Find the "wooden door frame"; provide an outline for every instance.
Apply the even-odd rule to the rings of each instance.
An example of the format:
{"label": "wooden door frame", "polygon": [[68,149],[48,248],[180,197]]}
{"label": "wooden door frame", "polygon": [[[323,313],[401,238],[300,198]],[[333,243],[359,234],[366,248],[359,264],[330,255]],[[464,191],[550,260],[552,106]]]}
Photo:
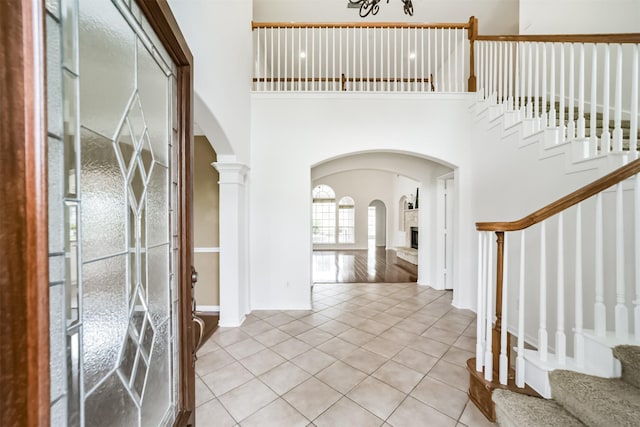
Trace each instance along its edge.
{"label": "wooden door frame", "polygon": [[[50,422],[48,237],[47,153],[44,0],[24,0],[16,2],[0,2],[0,128],[0,254],[0,334],[0,389],[4,392],[0,403],[0,426],[47,426]],[[193,91],[193,57],[166,0],[136,0],[177,67],[180,164],[182,168],[179,213],[180,228],[179,325],[181,357],[178,370],[180,377],[177,425],[187,425],[193,417],[195,405],[195,383],[193,343],[191,267],[193,263],[192,196],[193,135],[192,131]]]}

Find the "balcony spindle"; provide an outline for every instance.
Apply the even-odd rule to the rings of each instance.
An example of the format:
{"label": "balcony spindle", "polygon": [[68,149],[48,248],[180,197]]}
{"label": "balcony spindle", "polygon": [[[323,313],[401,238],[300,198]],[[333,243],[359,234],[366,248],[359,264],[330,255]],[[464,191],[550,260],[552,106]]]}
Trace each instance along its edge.
{"label": "balcony spindle", "polygon": [[540,229],[540,273],[539,296],[539,319],[538,342],[538,354],[541,361],[546,361],[548,358],[548,334],[546,326],[547,322],[547,301],[546,297],[547,293],[547,284],[546,253],[546,222],[542,221]]}
{"label": "balcony spindle", "polygon": [[547,66],[547,44],[542,42],[542,84],[541,121],[541,128],[548,128],[548,115],[547,111],[548,111],[547,99],[548,95],[547,90],[548,71]]}
{"label": "balcony spindle", "polygon": [[501,384],[506,385],[508,381],[508,372],[509,368],[508,355],[508,339],[507,335],[508,315],[508,290],[509,286],[508,273],[508,233],[504,233],[503,254],[503,269],[502,290],[501,325],[499,374],[499,380]]}
{"label": "balcony spindle", "polygon": [[486,328],[485,361],[485,370],[484,375],[486,381],[493,381],[493,362],[492,341],[493,329],[492,324],[495,311],[493,308],[493,288],[494,284],[493,275],[493,252],[491,244],[491,239],[487,238],[486,240],[487,260],[487,270],[486,304]]}
{"label": "balcony spindle", "polygon": [[559,92],[559,124],[562,142],[566,141],[568,138],[566,130],[565,115],[565,79],[566,81],[565,72],[565,59],[566,53],[564,44],[560,44],[560,48],[559,51],[560,55]]}
{"label": "balcony spindle", "polygon": [[535,47],[535,62],[534,69],[535,67],[534,90],[534,110],[533,114],[534,122],[534,131],[539,130],[540,126],[540,64],[540,60],[539,43],[534,43]]}
{"label": "balcony spindle", "polygon": [[518,112],[518,116],[520,116],[521,106],[522,105],[521,98],[522,97],[520,87],[520,83],[522,79],[521,71],[524,71],[523,67],[521,67],[522,49],[522,43],[518,42],[514,44],[515,52],[515,73],[513,82],[514,88],[514,109]]}
{"label": "balcony spindle", "polygon": [[[431,66],[431,29],[427,29],[427,68],[428,74],[430,74],[432,69]],[[431,84],[435,83],[430,81],[430,85]]]}
{"label": "balcony spindle", "polygon": [[556,44],[554,43],[550,43],[550,93],[548,122],[547,126],[553,128],[557,127],[557,121],[556,98],[556,54],[555,50]]}
{"label": "balcony spindle", "polygon": [[312,49],[311,56],[311,90],[314,91],[316,90],[315,85],[314,76],[315,78],[315,56],[316,58],[315,51],[315,33],[316,33],[315,29],[312,29],[311,34],[311,51]]}
{"label": "balcony spindle", "polygon": [[527,75],[528,79],[527,98],[527,111],[526,118],[531,119],[533,118],[533,43],[527,43],[528,49],[528,70]]}
{"label": "balcony spindle", "polygon": [[564,294],[565,290],[564,269],[564,229],[563,225],[564,221],[563,213],[561,211],[558,215],[558,245],[557,249],[558,253],[557,266],[557,327],[555,341],[555,349],[558,362],[563,366],[566,362],[566,337],[564,324],[565,314],[565,301]]}
{"label": "balcony spindle", "polygon": [[602,82],[603,86],[603,115],[601,141],[601,153],[605,154],[611,152],[611,135],[609,129],[609,119],[610,97],[610,49],[609,44],[604,44],[604,73]]}
{"label": "balcony spindle", "polygon": [[568,116],[567,135],[567,139],[572,140],[576,138],[575,111],[575,57],[574,44],[570,44],[569,48],[570,52],[569,65],[569,97]]}
{"label": "balcony spindle", "polygon": [[423,31],[419,34],[421,34],[420,40],[421,50],[420,56],[421,64],[421,73],[420,73],[422,77],[421,84],[421,91],[424,92],[425,90],[425,75],[426,77],[425,70],[425,64],[424,37],[424,31]]}
{"label": "balcony spindle", "polygon": [[625,339],[628,335],[628,311],[626,305],[624,266],[624,214],[623,191],[623,184],[619,183],[616,187],[616,279],[616,295],[615,318],[615,332],[617,337]]}
{"label": "balcony spindle", "polygon": [[444,73],[445,61],[445,56],[444,33],[444,29],[443,27],[439,33],[440,35],[440,61],[439,68],[443,71],[438,74],[442,74],[441,80],[441,89],[440,91],[444,92],[449,90],[448,86],[446,85]]}
{"label": "balcony spindle", "polygon": [[574,304],[575,310],[574,345],[574,356],[577,364],[580,368],[584,366],[584,346],[583,323],[583,278],[582,239],[582,207],[579,203],[576,207],[576,235],[575,250],[576,254],[575,269],[575,284],[574,288],[575,296],[575,300]]}
{"label": "balcony spindle", "polygon": [[603,237],[603,218],[602,193],[596,194],[596,210],[595,251],[595,295],[594,316],[595,330],[597,335],[604,336],[606,332],[606,308],[604,302],[604,260]]}
{"label": "balcony spindle", "polygon": [[274,85],[274,61],[275,57],[274,42],[274,28],[272,27],[270,33],[271,31],[271,47],[270,51],[271,55],[270,54],[271,59],[270,76],[270,90],[273,91],[275,90]]}
{"label": "balcony spindle", "polygon": [[620,153],[623,149],[623,134],[621,125],[622,115],[622,85],[623,73],[622,68],[623,64],[622,51],[622,46],[617,43],[616,67],[615,71],[616,75],[615,85],[614,128],[612,137],[613,151]]}
{"label": "balcony spindle", "polygon": [[525,385],[525,367],[524,350],[525,322],[525,249],[525,230],[521,230],[520,266],[518,309],[518,347],[516,361],[516,384],[519,388],[523,388]]}
{"label": "balcony spindle", "polygon": [[579,75],[578,80],[578,109],[577,132],[577,138],[584,139],[586,134],[585,131],[585,110],[584,106],[585,100],[585,62],[584,43],[579,44],[579,56],[578,71]]}
{"label": "balcony spindle", "polygon": [[508,59],[507,57],[508,64],[508,72],[507,107],[507,111],[513,111],[514,107],[514,74],[513,76],[514,66],[513,62],[514,60],[514,55],[515,43],[508,43]]}
{"label": "balcony spindle", "polygon": [[597,57],[597,44],[592,44],[592,68],[591,85],[590,118],[590,145],[594,147],[598,147],[597,126],[597,72],[598,68]]}
{"label": "balcony spindle", "polygon": [[[447,72],[448,80],[447,89],[450,93],[453,89],[452,82],[452,79],[451,60],[447,61]],[[447,28],[447,48],[450,53],[451,51],[451,28]]]}
{"label": "balcony spindle", "polygon": [[[633,46],[632,62],[631,85],[631,96],[630,119],[630,130],[629,149],[633,159],[638,158],[638,79],[639,75],[638,70],[639,65],[638,64],[639,57],[638,50],[638,46],[637,44]],[[636,335],[640,337],[640,329],[636,328]],[[639,294],[636,298],[640,298]]]}

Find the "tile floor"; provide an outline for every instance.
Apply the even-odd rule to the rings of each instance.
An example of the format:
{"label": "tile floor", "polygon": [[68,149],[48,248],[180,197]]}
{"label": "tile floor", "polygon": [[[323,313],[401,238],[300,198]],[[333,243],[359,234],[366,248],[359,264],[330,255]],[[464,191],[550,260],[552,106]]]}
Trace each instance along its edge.
{"label": "tile floor", "polygon": [[254,311],[240,328],[220,328],[200,350],[196,367],[196,420],[198,426],[258,426],[262,427],[325,426],[397,426],[492,426],[467,398],[468,376],[465,366],[475,347],[475,316],[471,311],[454,309],[451,304],[451,292],[434,290],[428,287],[402,284],[315,284],[313,295],[313,309],[309,311]]}

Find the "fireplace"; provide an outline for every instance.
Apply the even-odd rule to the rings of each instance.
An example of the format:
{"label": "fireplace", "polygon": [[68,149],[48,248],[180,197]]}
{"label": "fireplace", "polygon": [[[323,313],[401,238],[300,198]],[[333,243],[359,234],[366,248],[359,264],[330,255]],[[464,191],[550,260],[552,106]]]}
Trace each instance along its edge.
{"label": "fireplace", "polygon": [[418,227],[410,227],[411,237],[411,247],[415,249],[418,249]]}

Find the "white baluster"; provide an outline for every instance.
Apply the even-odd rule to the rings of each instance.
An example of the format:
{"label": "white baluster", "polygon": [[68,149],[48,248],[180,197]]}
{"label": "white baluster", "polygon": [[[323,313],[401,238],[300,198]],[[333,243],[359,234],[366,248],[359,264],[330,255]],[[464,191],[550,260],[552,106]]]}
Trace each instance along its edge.
{"label": "white baluster", "polygon": [[297,80],[298,86],[298,90],[300,91],[302,90],[301,81],[301,63],[302,65],[299,55],[299,51],[301,50],[302,44],[301,33],[302,35],[302,29],[298,28],[297,32],[298,36],[298,56],[297,60],[298,66]]}
{"label": "white baluster", "polygon": [[508,374],[509,364],[507,354],[507,337],[508,315],[508,265],[508,234],[504,233],[503,254],[503,282],[502,305],[501,334],[499,374],[499,379],[500,383],[506,385],[508,381]]}
{"label": "white baluster", "polygon": [[594,316],[595,330],[597,335],[604,336],[606,332],[606,308],[604,304],[604,274],[603,227],[603,218],[602,193],[596,194],[596,219],[595,242],[595,295]]}
{"label": "white baluster", "polygon": [[622,113],[622,81],[623,77],[622,66],[622,47],[619,43],[617,46],[616,71],[615,91],[614,122],[614,128],[612,137],[613,149],[614,152],[622,152],[623,148],[623,137],[621,125]]}
{"label": "white baluster", "polygon": [[483,368],[485,335],[484,334],[485,319],[484,317],[485,313],[484,306],[486,304],[485,267],[485,232],[479,232],[478,237],[478,264],[477,305],[477,322],[476,327],[477,331],[476,346],[476,371],[481,372]]}
{"label": "white baluster", "polygon": [[508,87],[507,94],[508,92],[507,107],[508,111],[513,111],[514,107],[514,76],[513,72],[514,64],[513,65],[514,57],[514,50],[516,45],[513,43],[508,43],[509,49],[508,51],[509,53],[507,61],[509,65],[509,70]]}
{"label": "white baluster", "polygon": [[523,57],[522,52],[522,43],[519,42],[515,44],[516,53],[515,63],[514,86],[514,109],[518,111],[518,117],[522,117],[520,111],[521,111],[522,101],[521,97],[523,96],[520,89],[523,78],[522,73],[524,73],[524,67],[521,67],[521,61]]}
{"label": "white baluster", "polygon": [[624,338],[628,337],[628,312],[626,304],[624,268],[624,215],[623,192],[623,183],[618,183],[616,187],[616,295],[615,318],[615,332],[617,337]]}
{"label": "white baluster", "polygon": [[460,91],[459,87],[460,83],[459,72],[459,46],[458,40],[459,30],[454,29],[454,51],[455,63],[454,72],[455,70],[454,77],[455,85],[454,89],[456,92]]}
{"label": "white baluster", "polygon": [[534,122],[533,130],[540,130],[540,93],[539,89],[540,77],[540,60],[539,43],[535,43],[535,62],[534,69],[535,67],[534,102],[534,110],[533,114]]}
{"label": "white baluster", "polygon": [[572,140],[576,138],[575,113],[575,59],[574,44],[570,44],[569,47],[570,51],[569,70],[569,97],[568,116],[567,135],[567,139]]}
{"label": "white baluster", "polygon": [[305,70],[304,74],[305,84],[305,91],[309,91],[309,78],[308,80],[309,75],[308,68],[309,58],[308,39],[309,41],[308,31],[309,27],[305,27],[305,56],[306,54],[305,61]]}
{"label": "white baluster", "polygon": [[597,128],[597,71],[598,67],[597,58],[597,44],[593,44],[592,53],[592,72],[591,83],[590,128],[590,144],[593,148],[598,146]]}
{"label": "white baluster", "polygon": [[527,99],[526,118],[531,119],[533,118],[533,101],[532,97],[533,87],[533,47],[532,43],[527,43],[528,49],[528,74],[527,72],[528,80]]}
{"label": "white baluster", "polygon": [[640,174],[637,174],[634,178],[634,199],[635,237],[634,241],[635,257],[635,289],[634,312],[634,333],[636,339],[640,338]]}
{"label": "white baluster", "polygon": [[542,100],[541,104],[542,108],[541,115],[541,127],[544,128],[548,127],[548,119],[547,108],[548,110],[547,101],[547,77],[548,73],[547,64],[547,44],[542,42]]}
{"label": "white baluster", "polygon": [[565,82],[566,78],[565,73],[565,44],[560,44],[560,70],[559,77],[560,75],[559,88],[559,125],[562,137],[562,141],[566,141],[568,138],[566,130],[565,105]]}
{"label": "white baluster", "polygon": [[492,101],[494,105],[498,103],[499,82],[498,77],[500,67],[498,63],[498,42],[493,42],[492,63],[492,72],[493,76],[492,83],[492,95],[493,93]]}
{"label": "white baluster", "polygon": [[486,333],[485,356],[485,380],[489,381],[493,381],[493,366],[492,343],[492,337],[493,333],[492,324],[495,311],[493,308],[494,306],[493,291],[495,282],[493,279],[493,251],[491,239],[487,237],[487,289],[486,296],[487,300],[486,305]]}
{"label": "white baluster", "polygon": [[516,361],[516,384],[519,388],[523,388],[525,385],[525,362],[524,355],[525,327],[524,323],[525,319],[525,239],[525,230],[522,230],[521,235],[520,264],[519,290],[518,305],[518,347]]}
{"label": "white baluster", "polygon": [[[343,54],[342,50],[343,46],[343,30],[341,27],[339,30],[339,64],[337,72],[337,77],[339,77],[339,81],[337,83],[338,91],[342,91],[343,90],[342,85],[342,76],[344,72],[343,63]],[[347,50],[348,48],[348,42],[347,44]]]}
{"label": "white baluster", "polygon": [[440,68],[442,69],[442,73],[441,86],[442,87],[441,91],[448,91],[449,87],[445,84],[445,75],[444,71],[445,67],[445,59],[444,32],[444,28],[440,29],[440,43],[441,41],[440,50]]}
{"label": "white baluster", "polygon": [[417,38],[418,29],[416,26],[414,29],[414,46],[413,50],[414,56],[414,92],[418,92],[418,62],[417,57],[418,53],[417,51],[418,47]]}
{"label": "white baluster", "polygon": [[582,208],[580,203],[576,208],[576,238],[575,249],[576,253],[575,272],[575,285],[574,289],[575,295],[575,317],[574,340],[574,354],[577,365],[580,367],[584,367],[584,346],[583,323],[583,283],[582,260]]}
{"label": "white baluster", "polygon": [[397,71],[397,62],[398,52],[397,45],[398,47],[397,40],[397,28],[394,28],[394,81],[395,91],[398,91],[398,79],[397,81],[398,76]]}
{"label": "white baluster", "polygon": [[[452,80],[452,70],[451,61],[448,61],[447,65],[448,77],[448,81],[447,88],[449,92],[453,91]],[[447,46],[449,53],[451,50],[451,28],[447,28]]]}
{"label": "white baluster", "polygon": [[260,35],[260,28],[256,28],[258,29],[251,35],[255,35],[255,39],[254,46],[256,46],[256,60],[254,64],[254,78],[258,79],[252,90],[258,90],[259,82],[261,52]]}
{"label": "white baluster", "polygon": [[577,138],[581,139],[585,139],[585,120],[584,113],[585,91],[585,64],[584,45],[582,42],[579,46],[579,58],[578,71],[579,75],[578,82],[578,109],[577,132]]}
{"label": "white baluster", "polygon": [[496,90],[497,94],[497,103],[502,105],[504,96],[503,85],[504,78],[503,69],[503,64],[507,64],[503,57],[503,45],[504,44],[500,43],[496,45],[497,51],[496,55],[497,71],[496,69],[497,79],[497,86]]}
{"label": "white baluster", "polygon": [[274,59],[275,55],[274,44],[274,29],[272,26],[270,30],[271,36],[271,43],[270,56],[271,60],[270,75],[271,79],[270,80],[270,90],[273,91],[275,90],[274,85]]}
{"label": "white baluster", "polygon": [[548,120],[548,126],[554,128],[557,126],[557,112],[555,104],[556,100],[556,61],[555,44],[551,42],[550,47],[551,51],[550,62],[550,104]]}
{"label": "white baluster", "polygon": [[546,297],[547,289],[546,264],[546,223],[544,220],[541,224],[540,233],[540,267],[539,312],[538,349],[539,357],[541,361],[546,361],[548,357],[548,335],[546,327],[547,305]]}
{"label": "white baluster", "polygon": [[366,76],[367,74],[367,82],[366,89],[367,91],[371,91],[371,84],[370,79],[371,75],[370,70],[370,42],[369,31],[369,27],[367,27],[366,30],[366,53],[367,65],[366,67],[367,71]]}
{"label": "white baluster", "polygon": [[284,71],[283,90],[289,90],[287,81],[288,71],[288,37],[288,32],[286,27],[285,26],[282,30],[284,34],[284,46],[283,63]]}
{"label": "white baluster", "polygon": [[502,60],[503,64],[503,75],[502,98],[502,103],[505,104],[503,110],[505,111],[507,110],[508,92],[508,86],[509,76],[508,72],[509,70],[508,66],[509,66],[508,50],[511,45],[507,42],[503,42],[502,45],[504,51]]}
{"label": "white baluster", "polygon": [[[431,76],[432,72],[431,63],[431,29],[427,27],[426,31],[427,35],[427,75]],[[430,80],[429,85],[433,84],[435,83]]]}
{"label": "white baluster", "polygon": [[566,363],[566,337],[564,325],[565,315],[565,307],[564,290],[565,286],[564,277],[564,247],[563,214],[561,211],[558,215],[558,244],[557,277],[557,319],[556,342],[556,356],[559,363],[563,365]]}
{"label": "white baluster", "polygon": [[602,82],[603,86],[603,120],[602,124],[603,130],[601,136],[601,153],[605,154],[610,152],[611,135],[609,129],[609,119],[610,97],[610,49],[609,44],[604,44],[604,73]]}
{"label": "white baluster", "polygon": [[[363,92],[364,82],[364,70],[363,72],[364,67],[363,62],[364,62],[363,39],[363,29],[364,28],[360,27],[359,36],[359,61],[360,65],[359,76],[360,82],[359,87],[359,91]],[[368,62],[368,57],[367,60]]]}
{"label": "white baluster", "polygon": [[[391,74],[391,64],[390,55],[392,50],[391,48],[390,41],[390,37],[391,29],[389,26],[387,29],[387,44],[388,48],[387,55],[387,69],[386,73],[387,87],[387,91],[391,91],[391,82],[390,78]],[[395,48],[394,51],[395,53]]]}
{"label": "white baluster", "polygon": [[425,32],[429,30],[427,29],[421,29],[420,32],[420,39],[421,51],[420,55],[421,61],[421,69],[420,74],[422,78],[421,83],[421,91],[425,93],[425,81],[426,77],[425,70],[425,55],[424,44]]}
{"label": "white baluster", "polygon": [[[316,58],[315,51],[315,37],[316,29],[312,27],[311,36],[312,34],[311,45],[311,82],[310,80],[311,86],[311,91],[316,91],[314,77],[315,79],[315,56]],[[307,53],[307,59],[309,56],[307,51]]]}
{"label": "white baluster", "polygon": [[[633,47],[632,63],[631,86],[631,97],[630,120],[630,133],[629,150],[632,157],[634,159],[638,158],[638,95],[638,63],[639,49],[638,44],[634,44]],[[640,337],[640,330],[636,329],[636,335]]]}

